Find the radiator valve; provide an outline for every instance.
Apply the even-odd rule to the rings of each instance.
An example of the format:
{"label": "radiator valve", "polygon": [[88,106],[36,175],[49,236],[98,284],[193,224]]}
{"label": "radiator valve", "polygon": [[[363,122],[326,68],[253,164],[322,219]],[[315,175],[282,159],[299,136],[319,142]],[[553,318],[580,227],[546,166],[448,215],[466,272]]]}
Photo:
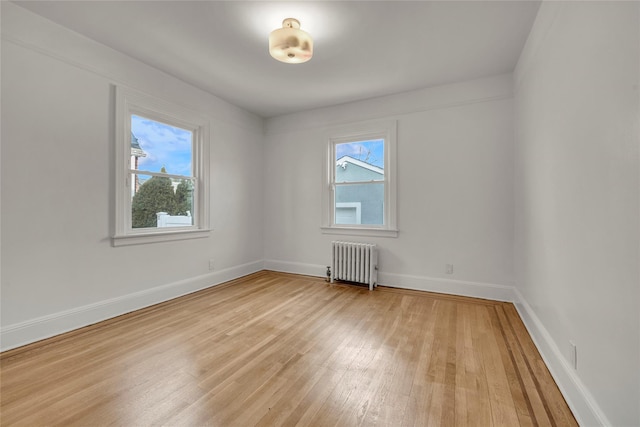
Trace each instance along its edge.
{"label": "radiator valve", "polygon": [[326,275],[326,281],[329,282],[330,282],[331,278],[331,267],[329,266],[327,266]]}

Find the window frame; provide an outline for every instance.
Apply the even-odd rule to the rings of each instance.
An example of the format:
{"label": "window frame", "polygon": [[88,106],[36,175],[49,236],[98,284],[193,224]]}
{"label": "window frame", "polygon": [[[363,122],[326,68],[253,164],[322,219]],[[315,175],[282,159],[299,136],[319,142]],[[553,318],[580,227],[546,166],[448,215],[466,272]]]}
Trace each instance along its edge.
{"label": "window frame", "polygon": [[[397,120],[392,120],[379,121],[353,124],[334,128],[328,131],[324,139],[325,147],[325,155],[323,161],[322,220],[321,230],[323,234],[334,234],[360,236],[397,237],[398,233],[397,224],[397,205],[396,201],[397,191],[396,157],[397,149]],[[335,195],[336,145],[346,143],[370,140],[384,139],[384,181],[375,181],[375,183],[384,183],[384,198],[383,225],[361,224],[335,224]]]}
{"label": "window frame", "polygon": [[[209,162],[210,128],[208,120],[202,115],[177,105],[128,88],[117,86],[115,90],[115,209],[114,231],[112,237],[112,246],[120,246],[209,237],[210,233],[209,222]],[[131,221],[131,208],[132,204],[131,189],[131,179],[134,174],[131,168],[131,115],[135,115],[187,130],[192,131],[192,162],[194,182],[193,209],[193,225],[183,227],[149,228],[133,229]],[[153,172],[153,176],[159,175],[173,177],[177,175]],[[143,171],[138,171],[142,175],[149,175]]]}

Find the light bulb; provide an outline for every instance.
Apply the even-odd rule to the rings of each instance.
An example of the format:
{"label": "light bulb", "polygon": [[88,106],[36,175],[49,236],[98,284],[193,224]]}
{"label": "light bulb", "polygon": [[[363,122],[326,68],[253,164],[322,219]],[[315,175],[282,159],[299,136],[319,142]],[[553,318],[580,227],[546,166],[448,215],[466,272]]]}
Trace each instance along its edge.
{"label": "light bulb", "polygon": [[279,61],[289,63],[302,63],[311,59],[313,52],[313,41],[310,35],[304,31],[300,29],[300,22],[294,18],[288,18],[283,21],[283,28],[272,31],[269,37],[269,51],[272,57]]}

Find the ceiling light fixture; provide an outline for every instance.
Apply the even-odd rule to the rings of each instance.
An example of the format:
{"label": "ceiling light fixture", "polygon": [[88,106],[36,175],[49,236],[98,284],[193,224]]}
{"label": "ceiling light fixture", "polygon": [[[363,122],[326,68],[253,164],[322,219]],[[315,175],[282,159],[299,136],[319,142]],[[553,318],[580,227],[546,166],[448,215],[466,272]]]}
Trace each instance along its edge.
{"label": "ceiling light fixture", "polygon": [[272,57],[279,61],[289,63],[304,63],[311,59],[313,52],[313,40],[308,33],[300,29],[300,22],[294,18],[287,18],[282,21],[283,28],[272,31],[269,37],[269,51]]}

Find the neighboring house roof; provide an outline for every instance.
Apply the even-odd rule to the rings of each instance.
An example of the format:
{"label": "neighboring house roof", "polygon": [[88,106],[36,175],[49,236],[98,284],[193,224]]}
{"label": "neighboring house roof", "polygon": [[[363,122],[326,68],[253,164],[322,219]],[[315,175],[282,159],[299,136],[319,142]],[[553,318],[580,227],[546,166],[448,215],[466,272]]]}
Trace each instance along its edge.
{"label": "neighboring house roof", "polygon": [[358,160],[349,156],[344,156],[336,161],[336,166],[340,166],[344,169],[346,169],[348,163],[350,163],[369,170],[373,172],[378,173],[384,176],[384,169],[370,164],[360,160]]}
{"label": "neighboring house roof", "polygon": [[146,154],[142,149],[140,145],[138,140],[132,132],[131,135],[131,155],[137,157],[146,157]]}

